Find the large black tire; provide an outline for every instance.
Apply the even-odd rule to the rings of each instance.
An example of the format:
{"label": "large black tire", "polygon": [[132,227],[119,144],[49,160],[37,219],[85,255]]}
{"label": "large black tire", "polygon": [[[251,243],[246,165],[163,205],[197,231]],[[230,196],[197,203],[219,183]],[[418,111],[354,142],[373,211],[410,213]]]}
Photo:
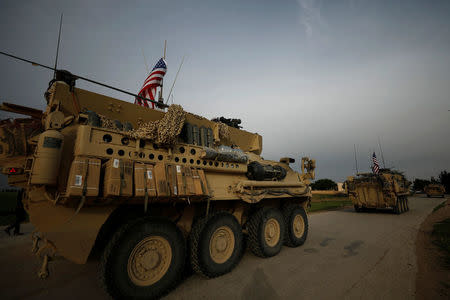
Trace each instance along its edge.
{"label": "large black tire", "polygon": [[[181,278],[184,268],[186,249],[184,236],[174,223],[164,219],[147,217],[135,220],[124,225],[115,233],[105,249],[101,258],[99,273],[100,282],[113,299],[152,299],[159,298],[175,287]],[[156,269],[157,275],[142,274],[149,270],[144,267]],[[158,281],[147,284],[150,276],[155,276],[153,279]],[[153,265],[143,267],[142,262]],[[163,251],[169,247],[171,251]],[[160,243],[156,247],[154,243]],[[141,263],[136,262],[139,258]]]}
{"label": "large black tire", "polygon": [[393,210],[395,214],[399,214],[401,213],[400,209],[399,198],[397,197],[395,206],[394,206]]}
{"label": "large black tire", "polygon": [[355,212],[361,212],[362,210],[362,208],[355,204],[354,207]]}
{"label": "large black tire", "polygon": [[307,238],[309,225],[308,224],[308,220],[306,212],[302,206],[298,204],[293,204],[283,207],[282,211],[284,219],[285,225],[285,234],[284,245],[291,247],[297,247],[303,245]]}
{"label": "large black tire", "polygon": [[[248,239],[248,244],[251,251],[257,256],[265,258],[274,256],[279,253],[284,242],[285,226],[283,215],[278,209],[272,208],[262,208],[252,215],[247,223]],[[275,234],[274,241],[276,241],[276,235],[279,235],[278,241],[271,245],[269,245],[265,234],[267,225],[270,220],[271,227],[279,227]]]}
{"label": "large black tire", "polygon": [[191,231],[189,239],[190,251],[190,257],[191,265],[194,271],[199,274],[209,278],[213,278],[230,272],[239,262],[243,254],[243,238],[242,229],[239,223],[232,214],[225,212],[218,212],[208,217],[202,218],[195,223]]}

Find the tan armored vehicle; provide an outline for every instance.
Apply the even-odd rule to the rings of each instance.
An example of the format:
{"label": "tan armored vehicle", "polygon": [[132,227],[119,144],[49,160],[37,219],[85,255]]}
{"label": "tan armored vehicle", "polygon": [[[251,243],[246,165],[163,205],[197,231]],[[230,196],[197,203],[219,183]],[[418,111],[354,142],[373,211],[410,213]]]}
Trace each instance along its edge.
{"label": "tan armored vehicle", "polygon": [[180,106],[172,105],[166,112],[146,108],[74,87],[76,78],[64,72],[56,77],[62,79],[53,81],[46,94],[47,107],[44,112],[11,104],[3,104],[1,109],[24,114],[31,118],[1,121],[0,130],[0,165],[9,178],[9,184],[25,188],[24,205],[38,232],[34,237],[34,251],[44,260],[39,276],[48,277],[47,262],[57,255],[79,264],[84,264],[89,257],[100,256],[100,278],[107,292],[114,298],[152,298],[161,296],[177,284],[187,261],[196,272],[208,277],[216,277],[231,271],[238,263],[244,251],[244,236],[248,239],[249,248],[259,257],[270,257],[279,253],[283,244],[292,247],[301,246],[307,238],[308,224],[306,209],[311,197],[309,180],[314,178],[315,160],[301,158],[301,173],[294,172],[289,165],[295,162],[293,158],[282,158],[278,161],[268,161],[261,157],[262,139],[260,135],[235,128],[185,112]]}
{"label": "tan armored vehicle", "polygon": [[425,186],[424,191],[426,193],[427,197],[440,197],[444,198],[445,196],[445,187],[441,184],[436,183],[432,183]]}
{"label": "tan armored vehicle", "polygon": [[356,177],[348,177],[346,184],[346,188],[350,199],[354,205],[355,211],[359,212],[366,208],[392,208],[395,213],[399,214],[409,210],[408,201],[407,197],[410,190],[408,190],[410,183],[401,173],[387,169],[380,169],[379,174],[367,173],[358,174]]}

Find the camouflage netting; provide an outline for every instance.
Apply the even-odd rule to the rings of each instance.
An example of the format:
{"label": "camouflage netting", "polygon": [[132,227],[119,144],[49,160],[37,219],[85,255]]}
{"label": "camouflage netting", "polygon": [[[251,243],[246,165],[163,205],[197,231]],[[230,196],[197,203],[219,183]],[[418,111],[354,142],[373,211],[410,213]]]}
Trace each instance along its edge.
{"label": "camouflage netting", "polygon": [[223,123],[219,122],[218,121],[219,129],[219,137],[220,139],[229,140],[230,136],[229,126]]}
{"label": "camouflage netting", "polygon": [[154,121],[146,123],[138,124],[138,128],[134,130],[130,131],[129,135],[134,138],[139,139],[146,139],[151,140],[159,144],[163,144],[168,145],[175,144],[177,140],[177,136],[180,134],[184,124],[186,116],[186,113],[180,105],[171,105],[167,112],[161,120]]}
{"label": "camouflage netting", "polygon": [[99,114],[98,114],[100,118],[103,129],[104,128],[117,130],[117,129],[112,120],[103,115]]}

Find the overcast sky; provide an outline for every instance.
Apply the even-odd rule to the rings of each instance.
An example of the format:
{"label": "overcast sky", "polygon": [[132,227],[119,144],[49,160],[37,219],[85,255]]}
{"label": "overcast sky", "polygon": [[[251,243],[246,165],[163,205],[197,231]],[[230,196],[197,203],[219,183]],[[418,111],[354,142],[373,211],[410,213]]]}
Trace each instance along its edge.
{"label": "overcast sky", "polygon": [[[434,177],[442,170],[450,168],[450,1],[372,1],[368,0],[326,1],[303,0],[263,1],[41,1],[17,1],[1,0],[0,5],[0,50],[49,65],[54,65],[60,13],[64,15],[59,61],[59,68],[137,93],[146,76],[145,56],[150,69],[162,55],[164,40],[167,40],[168,72],[165,79],[167,94],[182,58],[186,58],[174,90],[174,102],[183,106],[185,110],[210,118],[220,116],[240,118],[245,129],[263,135],[263,158],[276,160],[284,156],[300,157],[306,155],[317,159],[317,177],[341,181],[355,172],[353,145],[357,146],[359,171],[368,171],[370,154],[375,150],[381,163],[378,142],[380,136],[386,165],[405,172],[409,179]],[[50,71],[0,56],[0,100],[43,109],[45,104],[43,94],[52,75]],[[132,102],[131,97],[77,80],[77,86]],[[7,113],[1,112],[0,117],[8,117]]]}

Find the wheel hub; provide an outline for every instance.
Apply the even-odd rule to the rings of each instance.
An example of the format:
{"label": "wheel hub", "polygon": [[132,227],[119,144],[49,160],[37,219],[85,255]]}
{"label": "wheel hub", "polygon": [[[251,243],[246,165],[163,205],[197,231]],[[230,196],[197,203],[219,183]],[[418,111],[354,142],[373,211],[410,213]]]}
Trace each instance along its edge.
{"label": "wheel hub", "polygon": [[233,232],[228,226],[221,226],[215,230],[211,237],[209,247],[211,259],[216,263],[221,264],[227,261],[231,256],[234,250],[235,244],[235,240]]}
{"label": "wheel hub", "polygon": [[149,286],[160,280],[166,273],[171,263],[172,257],[172,250],[168,241],[164,238],[160,236],[151,236],[145,238],[135,246],[130,255],[128,260],[127,269],[130,280],[135,284],[139,286]]}
{"label": "wheel hub", "polygon": [[293,224],[293,231],[294,235],[298,238],[302,237],[303,233],[304,233],[305,225],[303,219],[301,215],[297,215],[294,217]]}
{"label": "wheel hub", "polygon": [[272,218],[266,222],[265,229],[265,240],[267,244],[271,247],[275,246],[279,241],[280,237],[280,225],[276,219]]}

